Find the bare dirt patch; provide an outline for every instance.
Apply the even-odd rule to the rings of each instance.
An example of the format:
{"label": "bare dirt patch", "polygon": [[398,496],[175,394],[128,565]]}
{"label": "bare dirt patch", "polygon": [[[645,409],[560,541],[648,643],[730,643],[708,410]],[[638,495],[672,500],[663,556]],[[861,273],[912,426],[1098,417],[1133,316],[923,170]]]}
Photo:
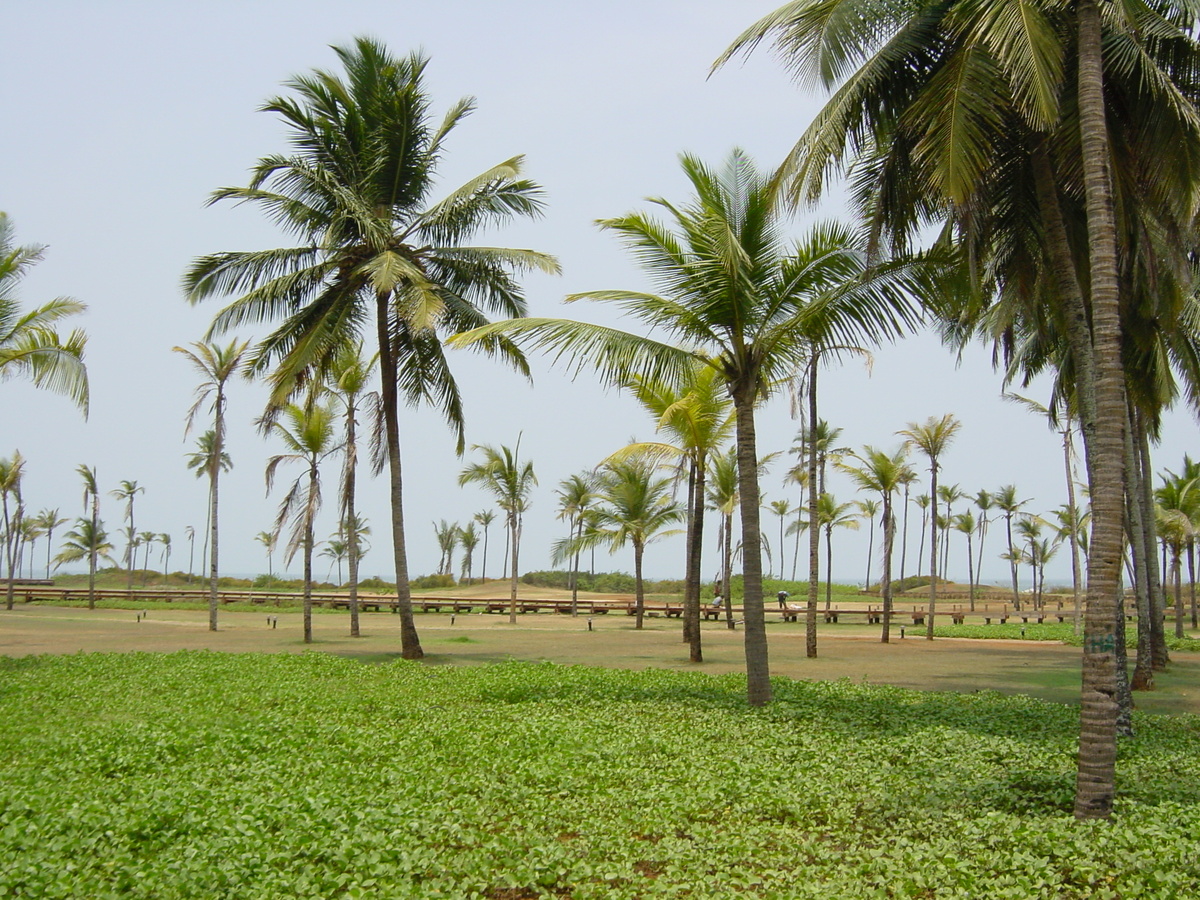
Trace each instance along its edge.
{"label": "bare dirt patch", "polygon": [[[208,632],[205,610],[149,610],[140,621],[135,610],[64,608],[31,605],[0,612],[0,654],[11,656],[89,652],[164,652],[205,649],[226,652],[331,652],[372,662],[399,657],[398,618],[385,612],[362,615],[363,638],[350,639],[346,612],[320,612],[314,616],[314,644],[303,643],[300,613],[290,610],[250,612],[221,610],[219,632]],[[803,623],[772,622],[768,625],[772,674],[806,680],[848,680],[916,688],[965,692],[987,690],[1027,694],[1057,702],[1076,703],[1079,691],[1080,649],[1047,642],[940,639],[930,642],[912,635],[881,645],[877,627],[847,624],[821,625],[818,658],[806,659]],[[722,622],[704,622],[704,664],[689,663],[678,620],[648,619],[644,630],[634,630],[632,618],[619,614],[574,618],[545,612],[523,615],[515,626],[499,615],[430,613],[417,615],[417,625],[429,665],[475,665],[515,659],[636,669],[649,667],[719,674],[744,670],[742,631],[729,631]],[[1159,676],[1159,690],[1138,696],[1138,708],[1154,712],[1200,712],[1200,661],[1178,652],[1169,672]]]}

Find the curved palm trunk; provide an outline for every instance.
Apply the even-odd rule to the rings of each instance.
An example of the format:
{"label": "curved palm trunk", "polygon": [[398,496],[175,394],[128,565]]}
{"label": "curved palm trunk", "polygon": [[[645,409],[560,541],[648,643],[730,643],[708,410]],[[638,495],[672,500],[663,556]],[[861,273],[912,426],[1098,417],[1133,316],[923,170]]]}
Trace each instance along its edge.
{"label": "curved palm trunk", "polygon": [[1012,537],[1012,512],[1006,512],[1006,529],[1013,599],[1013,605],[1015,610],[1020,610],[1021,607],[1018,583],[1018,564]]}
{"label": "curved palm trunk", "polygon": [[[486,568],[488,544],[488,533],[489,529],[487,525],[484,527],[483,542],[483,557],[481,567],[481,581],[486,583]],[[578,568],[578,554],[576,557],[576,568]]]}
{"label": "curved palm trunk", "polygon": [[814,349],[808,371],[809,438],[807,450],[808,456],[809,495],[808,502],[809,524],[809,560],[808,597],[806,611],[806,658],[817,658],[817,613],[819,570],[819,529],[817,524],[818,488],[818,458],[816,441],[817,405],[817,380],[819,353]]}
{"label": "curved palm trunk", "polygon": [[891,568],[895,529],[895,524],[890,495],[885,491],[883,501],[883,556],[881,580],[881,591],[883,610],[881,643],[890,643],[890,633],[892,610]]}
{"label": "curved palm trunk", "polygon": [[1117,693],[1116,615],[1122,543],[1124,383],[1121,363],[1117,241],[1111,181],[1108,169],[1109,149],[1104,105],[1101,18],[1096,0],[1081,0],[1077,6],[1080,128],[1088,229],[1096,408],[1095,432],[1091,440],[1092,537],[1088,561],[1088,597],[1083,651],[1080,738],[1074,812],[1077,818],[1109,817],[1115,788],[1116,731],[1119,708]]}
{"label": "curved palm trunk", "polygon": [[578,616],[578,582],[580,549],[577,542],[582,538],[583,518],[581,510],[572,524],[572,534],[576,542],[576,548],[572,560],[571,584],[572,596],[572,616]]}
{"label": "curved palm trunk", "polygon": [[136,565],[136,552],[134,544],[134,539],[136,535],[134,523],[134,502],[132,493],[129,498],[129,509],[128,513],[129,529],[129,539],[127,547],[126,561],[128,566],[127,577],[127,591],[131,593],[132,591],[134,569]]}
{"label": "curved palm trunk", "polygon": [[868,558],[867,562],[864,589],[869,591],[870,585],[870,574],[873,557],[874,523],[873,515],[869,522],[869,539]]}
{"label": "curved palm trunk", "polygon": [[89,610],[95,610],[95,585],[97,565],[97,553],[95,537],[98,529],[98,517],[99,497],[98,493],[92,493],[92,525],[93,545],[89,553],[88,605]]}
{"label": "curved palm trunk", "polygon": [[752,386],[740,385],[733,393],[737,426],[737,451],[742,530],[744,593],[743,601],[744,635],[748,688],[748,701],[751,706],[762,706],[771,701],[768,652],[762,591],[760,512],[754,408],[755,395]]}
{"label": "curved palm trunk", "polygon": [[398,376],[397,365],[390,337],[388,295],[377,295],[377,328],[380,353],[381,393],[386,435],[389,477],[390,510],[397,597],[397,611],[401,618],[401,654],[404,659],[420,659],[424,656],[413,618],[407,562],[403,508],[403,488],[398,417],[397,380]]}

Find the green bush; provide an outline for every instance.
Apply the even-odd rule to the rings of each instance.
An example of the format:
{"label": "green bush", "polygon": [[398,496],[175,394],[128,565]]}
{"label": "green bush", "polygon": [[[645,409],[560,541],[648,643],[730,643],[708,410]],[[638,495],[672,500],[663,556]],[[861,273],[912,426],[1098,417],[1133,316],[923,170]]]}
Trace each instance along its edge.
{"label": "green bush", "polygon": [[453,575],[438,574],[421,576],[410,580],[410,588],[420,590],[428,590],[454,587],[457,583]]}

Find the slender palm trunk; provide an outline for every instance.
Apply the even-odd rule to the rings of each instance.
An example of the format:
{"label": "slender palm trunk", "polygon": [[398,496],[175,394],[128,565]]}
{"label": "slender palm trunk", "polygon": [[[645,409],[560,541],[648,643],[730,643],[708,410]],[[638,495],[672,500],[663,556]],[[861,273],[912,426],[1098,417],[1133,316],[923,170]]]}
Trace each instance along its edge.
{"label": "slender palm trunk", "polygon": [[732,572],[732,561],[733,551],[732,547],[733,517],[732,512],[724,517],[724,525],[723,538],[724,544],[722,553],[723,559],[723,569],[722,576],[724,584],[723,594],[726,623],[728,630],[736,630],[732,612],[732,592],[731,588]]}
{"label": "slender palm trunk", "polygon": [[937,562],[938,558],[937,547],[937,477],[938,465],[936,456],[930,458],[931,472],[931,486],[930,499],[931,519],[930,538],[931,542],[930,561],[930,568],[931,576],[928,613],[926,623],[926,640],[933,640],[934,621],[936,608],[937,584]]}
{"label": "slender palm trunk", "polygon": [[809,439],[807,449],[808,456],[809,494],[809,570],[808,599],[806,611],[806,658],[817,658],[817,614],[819,567],[819,529],[817,524],[818,490],[818,457],[816,441],[817,405],[817,381],[819,354],[814,348],[808,371]]}
{"label": "slender palm trunk", "polygon": [[209,531],[208,535],[210,555],[209,562],[209,631],[218,631],[218,593],[219,549],[218,540],[219,485],[220,463],[223,450],[224,423],[223,418],[223,395],[218,388],[215,434],[213,445],[213,455],[209,465],[210,494],[209,501]]}
{"label": "slender palm trunk", "polygon": [[969,585],[969,607],[971,612],[975,612],[975,573],[971,532],[969,529],[966,533],[968,547],[967,555],[968,559]]}
{"label": "slender palm trunk", "polygon": [[1145,541],[1146,533],[1143,520],[1144,508],[1140,500],[1140,467],[1136,458],[1136,449],[1130,424],[1125,434],[1126,522],[1126,537],[1128,541],[1132,573],[1131,582],[1134,592],[1137,615],[1137,651],[1131,686],[1134,691],[1154,690],[1154,672],[1151,630],[1152,608],[1150,600],[1151,591],[1146,558],[1154,555],[1154,548]]}
{"label": "slender palm trunk", "polygon": [[572,536],[576,542],[576,547],[572,559],[572,570],[570,574],[570,579],[572,595],[572,616],[578,616],[578,573],[580,550],[578,543],[582,536],[583,515],[581,509],[576,515],[571,524],[571,530]]}
{"label": "slender palm trunk", "polygon": [[1182,592],[1182,579],[1181,575],[1182,569],[1181,563],[1182,551],[1181,545],[1177,542],[1172,544],[1172,568],[1174,587],[1174,611],[1175,638],[1182,639],[1184,636],[1184,608]]}
{"label": "slender palm trunk", "polygon": [[733,392],[737,426],[736,440],[742,529],[744,638],[748,689],[748,701],[751,706],[762,706],[771,701],[768,651],[762,590],[760,511],[760,498],[758,482],[758,463],[754,415],[755,392],[752,385],[738,385]]}
{"label": "slender palm trunk", "polygon": [[389,294],[378,294],[377,299],[377,329],[380,353],[381,395],[385,424],[389,473],[389,491],[392,537],[397,597],[397,611],[401,618],[401,650],[403,659],[420,659],[424,656],[413,618],[407,560],[403,506],[403,481],[401,464],[397,388],[398,370],[390,335]]}
{"label": "slender palm trunk", "polygon": [[1074,474],[1072,464],[1072,450],[1070,424],[1068,419],[1068,426],[1064,431],[1064,450],[1068,503],[1068,513],[1070,525],[1069,540],[1072,568],[1074,608],[1073,621],[1075,634],[1080,634],[1082,630],[1082,582],[1079,555],[1079,544],[1077,524],[1078,520],[1078,512],[1074,482]]}
{"label": "slender palm trunk", "polygon": [[6,610],[12,611],[14,604],[14,557],[15,541],[7,501],[7,491],[3,495],[3,505],[5,552],[8,577],[6,588]]}
{"label": "slender palm trunk", "polygon": [[1187,556],[1188,558],[1190,605],[1191,615],[1191,628],[1198,629],[1198,618],[1195,567],[1195,543],[1194,538],[1189,540]]}
{"label": "slender palm trunk", "polygon": [[832,525],[825,527],[826,559],[826,585],[825,600],[826,598],[825,611],[831,610],[831,582],[832,560],[832,548],[831,543]]}
{"label": "slender palm trunk", "polygon": [[978,582],[981,583],[982,577],[982,562],[984,554],[984,547],[987,531],[988,520],[986,514],[986,510],[981,511],[981,518],[978,525],[979,539],[975,566],[975,570]]}
{"label": "slender palm trunk", "polygon": [[310,465],[309,482],[308,505],[305,511],[305,528],[303,542],[304,562],[303,608],[304,643],[313,643],[312,614],[312,561],[314,541],[314,511],[311,506],[317,489],[318,474],[315,461]]}
{"label": "slender palm trunk", "polygon": [[906,560],[909,506],[909,486],[905,483],[904,504],[904,509],[902,529],[902,548],[900,570],[900,580],[903,581],[906,570]]}
{"label": "slender palm trunk", "polygon": [[[1143,521],[1145,532],[1143,539],[1149,548],[1153,548],[1157,540],[1154,497],[1153,492],[1153,472],[1147,426],[1142,415],[1134,411],[1133,416],[1134,435],[1139,453],[1139,469],[1141,489],[1138,495],[1143,509]],[[1154,554],[1150,552],[1148,573],[1150,593],[1151,627],[1151,643],[1152,661],[1156,670],[1165,670],[1170,660],[1164,630],[1165,604],[1163,579],[1166,571],[1166,563],[1160,569]]]}
{"label": "slender palm trunk", "polygon": [[643,628],[644,608],[644,594],[642,572],[644,545],[640,540],[633,540],[635,576],[635,628],[639,630]]}
{"label": "slender palm trunk", "polygon": [[1006,515],[1006,530],[1014,609],[1020,610],[1020,596],[1018,584],[1018,564],[1012,537],[1012,512],[1008,511]]}
{"label": "slender palm trunk", "polygon": [[894,516],[890,496],[886,491],[883,498],[883,557],[881,581],[881,590],[883,609],[881,643],[889,643],[892,611],[891,565],[895,532]]}
{"label": "slender palm trunk", "polygon": [[[481,581],[486,583],[486,568],[488,544],[488,537],[489,527],[484,525],[483,546],[483,556],[481,568]],[[576,569],[578,566],[578,554],[576,557]]]}
{"label": "slender palm trunk", "polygon": [[136,563],[136,553],[134,543],[136,533],[134,523],[134,503],[132,494],[129,499],[128,517],[129,527],[129,538],[127,546],[126,561],[128,567],[127,574],[127,591],[132,592],[133,580],[133,574]]}
{"label": "slender palm trunk", "polygon": [[98,530],[99,494],[92,493],[92,514],[91,519],[92,525],[93,545],[89,553],[88,607],[90,611],[95,609],[95,584],[97,564],[97,552],[95,536]]}
{"label": "slender palm trunk", "polygon": [[359,532],[356,511],[356,478],[357,456],[355,407],[348,405],[346,427],[346,467],[344,481],[344,519],[346,526],[348,564],[350,581],[349,588],[350,633],[351,637],[360,637],[360,628],[358,594],[359,564]]}
{"label": "slender palm trunk", "polygon": [[689,646],[689,657],[691,662],[698,663],[703,661],[700,623],[702,546],[703,532],[705,472],[706,461],[702,458],[692,462],[689,474],[689,505],[687,563],[685,583],[685,599],[686,639]]}
{"label": "slender palm trunk", "polygon": [[1093,470],[1090,474],[1093,518],[1088,565],[1088,596],[1083,650],[1080,737],[1074,813],[1079,818],[1109,817],[1113,805],[1118,711],[1116,637],[1117,596],[1121,556],[1123,504],[1123,425],[1125,413],[1120,324],[1116,226],[1108,161],[1109,151],[1104,101],[1101,18],[1096,0],[1080,0],[1078,7],[1079,114],[1088,229],[1096,409],[1095,433],[1087,442]]}
{"label": "slender palm trunk", "polygon": [[510,546],[511,550],[510,565],[510,597],[509,624],[516,624],[518,553],[520,530],[520,518],[516,512],[510,512],[508,517],[510,533]]}
{"label": "slender palm trunk", "polygon": [[869,521],[869,540],[868,557],[866,571],[866,577],[864,585],[864,589],[869,590],[871,582],[870,577],[871,564],[873,560],[874,522],[873,516]]}

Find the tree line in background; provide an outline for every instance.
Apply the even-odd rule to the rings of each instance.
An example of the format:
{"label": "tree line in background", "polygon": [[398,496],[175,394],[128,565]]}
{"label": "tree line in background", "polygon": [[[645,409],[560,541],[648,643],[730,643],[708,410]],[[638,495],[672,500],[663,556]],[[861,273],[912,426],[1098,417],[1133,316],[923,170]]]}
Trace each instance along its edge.
{"label": "tree line in background", "polygon": [[[444,346],[471,346],[527,374],[526,350],[544,351],[569,368],[629,391],[655,416],[663,442],[619,451],[560,492],[569,535],[557,550],[563,562],[596,545],[633,546],[636,570],[646,542],[676,523],[686,530],[684,637],[699,660],[700,557],[706,504],[719,510],[725,585],[740,552],[748,699],[755,706],[771,701],[762,583],[765,546],[755,411],[790,384],[805,412],[801,444],[808,546],[807,653],[815,656],[821,541],[854,518],[823,487],[832,448],[819,448],[818,374],[826,366],[932,323],[953,348],[979,338],[994,344],[1008,385],[1048,374],[1054,387],[1044,415],[1063,432],[1071,496],[1063,521],[1085,603],[1082,707],[1075,813],[1084,818],[1111,814],[1117,736],[1128,724],[1131,688],[1146,689],[1168,661],[1163,633],[1164,577],[1180,591],[1182,559],[1193,559],[1194,463],[1154,491],[1150,448],[1167,407],[1200,397],[1200,349],[1193,259],[1200,144],[1194,10],[1168,1],[1131,7],[1109,2],[890,4],[796,0],[748,28],[714,66],[771,41],[794,75],[829,87],[830,99],[776,172],[762,173],[741,150],[715,168],[688,154],[680,160],[692,193],[686,200],[651,199],[662,219],[638,211],[599,222],[639,259],[653,290],[598,289],[566,298],[614,305],[639,330],[625,331],[564,319],[528,319],[517,277],[530,269],[558,272],[556,260],[533,250],[469,246],[480,229],[542,214],[541,188],[523,176],[521,157],[504,161],[436,201],[431,188],[446,137],[474,107],[468,98],[434,120],[419,53],[399,58],[368,38],[335,49],[344,71],[295,76],[265,107],[290,129],[290,152],[261,158],[248,186],[219,189],[211,199],[255,203],[295,240],[285,249],[219,253],[197,259],[184,278],[191,302],[229,295],[206,340],[251,324],[276,323],[258,345],[199,343],[184,351],[204,378],[193,414],[206,403],[215,424],[201,466],[210,481],[209,559],[215,629],[219,474],[224,464],[223,389],[235,372],[266,378],[272,395],[259,425],[289,446],[270,466],[303,465],[273,532],[292,522],[289,550],[303,549],[309,581],[321,458],[345,450],[341,522],[353,521],[353,404],[335,397],[337,360],[349,350],[378,358],[374,465],[388,473],[391,541],[405,658],[424,656],[412,617],[397,410],[400,402],[431,404],[441,412],[464,448],[461,399]],[[897,495],[916,482],[914,452],[928,469],[929,606],[933,612],[950,532],[985,540],[978,521],[951,510],[964,498],[938,477],[959,425],[950,415],[907,424],[899,449],[862,448],[837,463],[880,505],[885,606],[890,604]],[[521,528],[535,474],[516,448],[480,446],[459,482],[482,486],[503,513],[514,604]],[[784,228],[787,208],[822,196],[834,175],[846,177],[856,223],[821,225],[796,238]],[[86,403],[68,348],[39,325],[40,351],[7,364]],[[1038,519],[1005,514],[1010,565],[1043,566],[1051,550]],[[1121,569],[1124,560],[1138,615],[1138,651],[1131,681],[1124,656]],[[1081,435],[1089,511],[1076,503],[1070,435]],[[666,465],[687,492],[682,505],[669,498]],[[7,304],[0,344],[8,352],[16,306]],[[125,492],[133,577],[133,493]],[[345,435],[334,437],[334,404],[347,414]],[[581,495],[599,497],[588,524]],[[1156,549],[1160,529],[1170,558],[1161,564]],[[346,530],[352,570],[359,539]],[[11,572],[15,531],[5,543]]]}

